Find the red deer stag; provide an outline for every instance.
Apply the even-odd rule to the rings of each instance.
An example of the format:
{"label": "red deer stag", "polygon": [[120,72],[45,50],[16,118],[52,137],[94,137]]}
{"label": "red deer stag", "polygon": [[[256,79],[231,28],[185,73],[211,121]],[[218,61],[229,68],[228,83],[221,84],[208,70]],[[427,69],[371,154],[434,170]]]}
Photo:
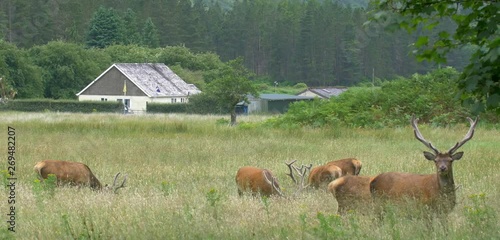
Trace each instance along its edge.
{"label": "red deer stag", "polygon": [[370,183],[373,178],[372,176],[363,176],[347,175],[334,180],[328,184],[328,191],[333,194],[337,201],[338,205],[338,210],[339,214],[344,214],[348,211],[353,210],[364,209],[363,206],[371,206],[371,202]]}
{"label": "red deer stag", "polygon": [[358,159],[352,158],[345,158],[347,159],[342,159],[334,161],[329,162],[324,165],[318,166],[312,169],[309,175],[308,181],[310,185],[316,188],[320,188],[320,185],[325,185],[338,178],[349,174],[352,175],[358,175],[360,172],[362,164]]}
{"label": "red deer stag", "polygon": [[240,168],[237,172],[235,180],[236,180],[239,195],[242,196],[244,192],[250,191],[255,196],[260,193],[263,196],[268,196],[275,195],[283,196],[281,189],[277,180],[272,173],[272,172],[266,169],[258,168],[249,166],[245,166]]}
{"label": "red deer stag", "polygon": [[414,199],[419,203],[423,204],[436,212],[443,213],[448,213],[453,209],[456,203],[456,197],[455,193],[456,187],[454,182],[452,165],[453,161],[461,159],[464,152],[455,152],[462,146],[473,137],[478,118],[474,122],[471,118],[467,118],[470,123],[470,127],[464,138],[458,142],[446,152],[442,153],[428,141],[424,139],[417,126],[417,119],[413,116],[411,122],[416,139],[423,143],[427,147],[433,151],[432,153],[424,151],[424,156],[427,160],[434,161],[436,169],[436,173],[423,175],[419,174],[392,172],[383,173],[375,177],[370,184],[370,190],[374,199],[399,200],[406,198]]}
{"label": "red deer stag", "polygon": [[[41,180],[46,179],[50,173],[56,176],[58,186],[59,185],[65,185],[65,184],[77,186],[88,186],[94,190],[102,190],[102,185],[92,172],[88,166],[82,163],[76,162],[63,161],[55,160],[45,160],[40,162],[39,162],[34,166],[34,170],[38,175]],[[116,173],[114,180],[113,185],[109,187],[106,185],[106,189],[114,190],[112,191],[116,192],[120,188],[124,188],[127,177],[125,175],[123,182],[118,186],[116,185],[117,179],[120,173]]]}

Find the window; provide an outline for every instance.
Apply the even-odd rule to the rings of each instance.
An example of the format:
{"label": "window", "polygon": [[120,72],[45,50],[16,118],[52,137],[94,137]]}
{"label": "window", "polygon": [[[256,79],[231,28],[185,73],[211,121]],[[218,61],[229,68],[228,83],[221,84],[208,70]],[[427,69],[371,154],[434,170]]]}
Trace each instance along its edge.
{"label": "window", "polygon": [[107,101],[107,98],[101,98],[101,101]]}
{"label": "window", "polygon": [[176,98],[172,98],[171,101],[171,103],[176,103],[177,101],[177,99]]}

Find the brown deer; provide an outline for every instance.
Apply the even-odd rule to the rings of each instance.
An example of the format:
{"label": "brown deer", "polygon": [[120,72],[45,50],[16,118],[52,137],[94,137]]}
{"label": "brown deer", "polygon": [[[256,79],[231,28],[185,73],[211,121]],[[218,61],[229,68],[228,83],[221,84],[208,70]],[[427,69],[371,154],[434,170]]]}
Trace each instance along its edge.
{"label": "brown deer", "polygon": [[[40,180],[47,179],[49,174],[54,174],[56,177],[58,186],[62,185],[83,186],[88,186],[94,190],[102,190],[102,185],[92,172],[88,166],[82,163],[56,160],[45,160],[35,164],[34,169],[40,179]],[[116,185],[117,179],[120,173],[116,173],[114,180],[113,185],[109,187],[106,184],[105,188],[111,190],[115,192],[120,188],[124,188],[127,177],[125,175],[123,182],[118,186]]]}
{"label": "brown deer", "polygon": [[277,180],[274,176],[270,170],[249,166],[245,166],[240,168],[237,172],[235,180],[236,180],[239,195],[242,196],[244,192],[252,192],[252,195],[255,196],[259,194],[268,197],[272,195],[276,195],[283,196],[281,189]]}
{"label": "brown deer", "polygon": [[427,147],[432,150],[432,153],[424,151],[424,156],[426,159],[434,162],[436,169],[436,174],[419,174],[392,172],[383,173],[375,177],[370,184],[370,191],[374,199],[382,199],[396,201],[404,199],[413,199],[422,204],[429,207],[429,209],[442,213],[448,213],[453,209],[456,203],[456,197],[455,193],[456,187],[454,182],[452,165],[453,161],[461,159],[464,152],[455,152],[462,146],[473,137],[478,118],[474,122],[471,118],[467,118],[470,123],[470,127],[464,138],[458,142],[446,152],[441,152],[428,141],[424,139],[417,126],[417,119],[413,116],[411,122],[413,128],[415,137]]}
{"label": "brown deer", "polygon": [[372,198],[370,191],[370,183],[374,177],[372,176],[363,176],[348,175],[341,177],[334,180],[328,184],[328,191],[333,194],[337,201],[338,205],[338,210],[339,214],[344,214],[348,212],[348,211],[362,209],[364,209],[360,211],[368,210],[362,207],[365,206],[371,206],[371,202]]}
{"label": "brown deer", "polygon": [[358,159],[354,158],[345,158],[347,159],[342,159],[334,161],[329,162],[324,165],[318,166],[312,169],[309,175],[308,182],[312,187],[318,188],[322,185],[327,184],[336,179],[340,177],[348,174],[353,175],[358,175],[360,172],[362,164]]}

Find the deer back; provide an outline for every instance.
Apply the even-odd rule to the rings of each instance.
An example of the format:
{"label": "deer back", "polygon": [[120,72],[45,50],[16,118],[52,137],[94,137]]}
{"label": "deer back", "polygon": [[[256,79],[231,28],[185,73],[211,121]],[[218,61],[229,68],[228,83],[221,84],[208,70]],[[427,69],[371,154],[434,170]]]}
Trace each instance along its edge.
{"label": "deer back", "polygon": [[245,192],[251,192],[255,195],[259,193],[264,196],[269,196],[275,194],[282,195],[277,179],[274,176],[270,170],[264,169],[248,166],[240,168],[237,172],[235,179],[238,187],[238,192],[241,196]]}
{"label": "deer back", "polygon": [[370,176],[364,176],[346,175],[335,180],[328,184],[328,190],[336,199],[338,203],[338,210],[340,214],[344,214],[349,210],[354,210],[360,207],[360,205],[367,205],[371,202],[370,183],[374,177]]}
{"label": "deer back", "polygon": [[318,166],[312,169],[309,175],[308,182],[312,187],[318,188],[323,184],[327,184],[335,179],[336,179],[342,176],[342,169],[336,165],[330,164],[331,165],[326,165]]}
{"label": "deer back", "polygon": [[383,173],[375,177],[370,184],[370,192],[376,197],[391,200],[401,200],[407,198],[411,198],[419,201],[425,204],[429,205],[433,204],[439,196],[440,190],[438,183],[436,174],[425,174],[427,175],[395,172],[386,172],[388,173]]}
{"label": "deer back", "polygon": [[342,175],[348,175],[346,174],[355,175],[359,175],[362,165],[361,161],[355,158],[345,158],[347,159],[342,159],[329,162],[324,165],[333,165],[338,166],[341,170],[342,168]]}
{"label": "deer back", "polygon": [[41,179],[46,179],[49,174],[53,174],[57,177],[58,184],[62,184],[79,185],[89,186],[94,189],[101,189],[101,184],[92,172],[88,166],[82,163],[54,160],[46,160],[39,162],[35,165],[34,169]]}

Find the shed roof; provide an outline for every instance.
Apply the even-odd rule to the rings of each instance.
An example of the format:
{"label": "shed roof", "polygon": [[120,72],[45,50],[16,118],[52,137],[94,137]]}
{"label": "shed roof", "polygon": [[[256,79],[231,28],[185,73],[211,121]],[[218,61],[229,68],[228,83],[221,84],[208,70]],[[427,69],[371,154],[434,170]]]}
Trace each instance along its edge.
{"label": "shed roof", "polygon": [[347,90],[347,88],[329,87],[325,87],[327,88],[309,88],[298,94],[301,94],[307,91],[313,92],[314,93],[325,98],[329,98],[333,96],[337,96],[341,94],[343,92]]}
{"label": "shed roof", "polygon": [[301,96],[285,94],[260,94],[259,97],[260,99],[267,100],[298,100],[313,99],[313,97],[307,96]]}
{"label": "shed roof", "polygon": [[123,74],[123,75],[140,89],[149,97],[183,96],[186,96],[192,94],[197,94],[201,92],[195,85],[187,83],[171,70],[169,67],[162,63],[115,63],[104,72],[81,91],[77,95],[77,96],[81,94],[95,82],[99,80],[103,75],[111,69],[115,68]]}

